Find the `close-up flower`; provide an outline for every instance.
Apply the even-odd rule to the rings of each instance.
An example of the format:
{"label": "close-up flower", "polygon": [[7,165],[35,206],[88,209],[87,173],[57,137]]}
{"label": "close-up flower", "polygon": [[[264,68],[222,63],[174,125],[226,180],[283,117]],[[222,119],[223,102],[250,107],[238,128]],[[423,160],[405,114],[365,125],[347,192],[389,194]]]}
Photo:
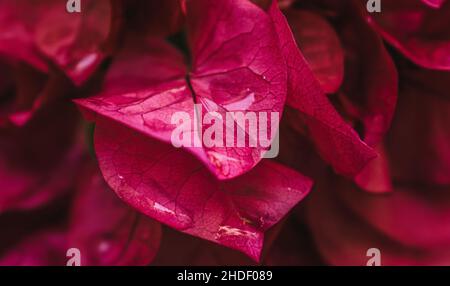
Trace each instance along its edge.
{"label": "close-up flower", "polygon": [[394,0],[0,0],[0,266],[361,266],[370,265],[399,266],[450,265],[450,162],[450,1]]}

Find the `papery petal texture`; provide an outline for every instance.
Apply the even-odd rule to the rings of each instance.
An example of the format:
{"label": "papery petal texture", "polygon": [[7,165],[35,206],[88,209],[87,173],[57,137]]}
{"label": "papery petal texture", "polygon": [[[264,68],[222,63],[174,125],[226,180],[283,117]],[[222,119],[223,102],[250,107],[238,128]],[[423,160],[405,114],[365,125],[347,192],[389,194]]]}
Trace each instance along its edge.
{"label": "papery petal texture", "polygon": [[[222,0],[221,1],[188,1],[187,8],[188,38],[191,49],[192,62],[189,68],[181,62],[182,56],[173,49],[168,47],[159,54],[148,55],[161,63],[155,72],[151,72],[152,66],[145,67],[141,64],[137,66],[147,73],[158,75],[161,80],[163,74],[167,78],[158,84],[149,79],[137,89],[126,93],[106,90],[98,96],[77,101],[79,105],[93,112],[120,122],[151,137],[172,143],[171,135],[177,126],[170,121],[175,112],[185,112],[192,118],[196,117],[194,104],[200,104],[203,110],[219,114],[223,120],[220,123],[226,131],[225,120],[227,112],[277,112],[280,119],[286,95],[286,66],[279,47],[278,38],[269,17],[259,8],[250,2]],[[249,171],[260,161],[267,148],[261,146],[240,148],[220,146],[187,148],[203,161],[219,179],[230,179]],[[238,129],[243,129],[246,142],[250,140],[252,134],[235,120]],[[191,137],[203,138],[203,134],[193,130]],[[268,118],[266,124],[267,130],[271,130],[272,121]],[[237,135],[232,145],[237,146]],[[113,66],[111,73],[121,73],[115,71]],[[138,80],[126,79],[126,82]]]}
{"label": "papery petal texture", "polygon": [[144,135],[108,120],[97,120],[95,144],[101,170],[108,183],[123,200],[145,214],[182,231],[241,251],[258,261],[262,247],[264,232],[278,221],[307,194],[311,186],[311,181],[292,170],[270,161],[264,161],[244,176],[225,182],[218,181],[204,166],[188,153],[156,140],[149,139]]}

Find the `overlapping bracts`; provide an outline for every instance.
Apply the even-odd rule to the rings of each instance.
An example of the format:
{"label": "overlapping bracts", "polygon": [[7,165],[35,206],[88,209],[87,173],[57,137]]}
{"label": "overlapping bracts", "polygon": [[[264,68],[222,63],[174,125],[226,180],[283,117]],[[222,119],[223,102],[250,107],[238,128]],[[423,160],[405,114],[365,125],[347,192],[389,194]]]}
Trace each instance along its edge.
{"label": "overlapping bracts", "polygon": [[[81,13],[67,13],[64,1],[0,1],[0,8],[0,227],[13,230],[0,239],[0,265],[66,265],[66,250],[76,247],[82,254],[81,265],[221,265],[225,264],[310,265],[324,264],[365,265],[366,249],[373,247],[383,248],[384,265],[449,264],[447,218],[450,175],[450,141],[448,103],[450,45],[449,1],[383,1],[382,13],[368,13],[365,1],[177,0],[162,1],[82,0]],[[277,113],[280,125],[264,122],[269,129],[278,129],[280,153],[276,159],[264,159],[265,149],[260,146],[196,146],[177,148],[172,144],[173,114],[183,112],[195,119],[196,106],[224,117],[227,112]],[[192,138],[203,137],[202,129],[189,134]],[[250,132],[243,132],[246,141],[250,141]]]}

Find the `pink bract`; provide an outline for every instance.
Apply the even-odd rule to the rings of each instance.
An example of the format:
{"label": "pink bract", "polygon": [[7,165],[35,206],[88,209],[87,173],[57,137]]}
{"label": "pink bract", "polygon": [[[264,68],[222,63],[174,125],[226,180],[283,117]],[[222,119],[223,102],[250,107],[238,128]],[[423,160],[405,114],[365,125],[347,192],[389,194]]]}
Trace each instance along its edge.
{"label": "pink bract", "polygon": [[[95,113],[122,123],[133,129],[165,142],[171,142],[171,135],[175,128],[171,121],[175,112],[185,112],[194,118],[194,103],[200,104],[206,112],[216,112],[226,118],[225,113],[238,111],[267,112],[278,112],[281,117],[286,95],[286,69],[276,33],[268,16],[261,9],[246,1],[191,1],[187,6],[187,25],[192,62],[189,68],[184,62],[181,54],[166,44],[142,41],[148,48],[139,50],[136,58],[140,62],[126,61],[119,61],[112,68],[103,92],[97,96],[76,101],[79,105]],[[232,147],[206,147],[200,148],[187,148],[195,155],[220,179],[230,179],[245,173],[252,169],[260,160],[266,149],[261,147],[236,148]],[[158,70],[153,70],[150,64],[158,62]],[[267,123],[267,129],[271,128],[270,118]],[[121,73],[127,74],[121,78],[116,77]],[[246,133],[245,136],[248,141],[250,135]],[[142,58],[149,59],[142,63]],[[195,133],[191,136],[200,136]],[[118,91],[116,85],[122,90]]]}

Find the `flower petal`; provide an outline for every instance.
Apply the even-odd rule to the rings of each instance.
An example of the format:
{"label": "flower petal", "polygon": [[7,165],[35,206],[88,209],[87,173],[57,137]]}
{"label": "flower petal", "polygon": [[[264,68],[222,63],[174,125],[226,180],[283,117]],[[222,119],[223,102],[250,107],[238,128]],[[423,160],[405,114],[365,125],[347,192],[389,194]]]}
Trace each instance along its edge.
{"label": "flower petal", "polygon": [[450,73],[446,72],[419,70],[401,71],[403,80],[401,82],[399,102],[392,128],[389,134],[387,144],[387,151],[390,161],[393,180],[410,184],[446,186],[450,184],[450,135],[448,128],[450,121],[450,103],[448,89],[448,83],[450,79]]}
{"label": "flower petal", "polygon": [[435,8],[439,8],[444,4],[446,0],[422,0],[423,2],[431,7]]}
{"label": "flower petal", "polygon": [[297,44],[311,69],[325,93],[333,93],[338,90],[343,81],[344,75],[344,52],[337,34],[333,27],[327,21],[317,13],[295,9],[288,9],[285,14]]}
{"label": "flower petal", "polygon": [[308,193],[312,183],[308,179],[293,171],[270,161],[264,161],[247,174],[234,180],[221,182],[216,179],[196,160],[186,152],[176,149],[169,145],[150,139],[143,135],[114,122],[106,120],[97,120],[95,144],[101,170],[108,183],[122,199],[143,213],[181,231],[242,251],[255,260],[259,259],[263,241],[264,231],[276,223],[296,204]]}
{"label": "flower petal", "polygon": [[63,70],[67,75],[75,84],[80,85],[84,83],[96,70],[105,57],[102,45],[106,44],[112,30],[112,9],[110,0],[89,0],[83,1],[82,9],[82,13],[76,13],[68,14],[64,2],[51,0],[40,1],[39,6],[26,7],[26,9],[38,12],[37,9],[41,9],[33,28],[37,48]]}
{"label": "flower petal", "polygon": [[450,31],[448,28],[450,25],[450,2],[443,3],[441,9],[434,9],[416,1],[404,1],[388,0],[383,2],[383,12],[374,14],[367,18],[372,25],[383,37],[387,41],[413,62],[421,66],[429,69],[446,70],[450,70]]}
{"label": "flower petal", "polygon": [[364,16],[363,7],[348,5],[341,6],[340,18],[340,24],[338,30],[346,52],[345,63],[345,77],[341,95],[347,97],[358,110],[358,114],[351,114],[364,125],[363,139],[365,143],[372,147],[376,146],[383,138],[385,134],[390,128],[396,105],[398,89],[398,77],[396,67],[381,38],[365,21]]}
{"label": "flower petal", "polygon": [[[148,59],[137,64],[135,72],[132,63],[139,57],[133,57],[124,65],[122,60],[112,67],[109,79],[129,71],[128,75],[119,77],[99,95],[92,98],[77,100],[78,104],[91,111],[123,123],[129,127],[166,142],[171,142],[171,136],[176,127],[171,121],[175,112],[185,112],[194,120],[194,103],[200,104],[205,111],[219,113],[223,119],[220,123],[225,131],[232,128],[226,125],[226,112],[255,112],[266,112],[266,128],[271,131],[270,141],[275,138],[273,130],[279,126],[272,126],[272,112],[280,118],[286,95],[286,66],[279,47],[278,38],[273,28],[270,18],[259,8],[250,2],[223,0],[211,2],[202,0],[188,2],[187,11],[189,35],[192,51],[192,70],[188,72],[181,55],[166,44],[156,44],[159,48],[157,53],[145,55],[155,48],[137,52]],[[237,141],[243,139],[234,136],[233,146],[207,146],[187,148],[205,163],[212,172],[220,179],[230,179],[245,173],[252,169],[261,159],[268,149],[259,145],[239,147]],[[249,142],[252,135],[248,129],[234,117],[233,124],[244,131],[245,142]],[[152,63],[158,63],[156,70]],[[194,134],[200,136],[202,140],[204,134]],[[150,42],[149,47],[155,45]]]}
{"label": "flower petal", "polygon": [[315,77],[306,62],[295,42],[286,20],[278,8],[275,0],[269,12],[278,31],[285,58],[288,63],[289,80],[288,93],[288,104],[299,111],[298,119],[304,124],[308,134],[316,145],[324,159],[332,164],[334,168],[337,172],[351,177],[359,173],[368,162],[376,157],[376,153],[360,139],[357,133],[342,119],[329,101]]}
{"label": "flower petal", "polygon": [[0,54],[9,57],[26,62],[38,70],[44,72],[48,72],[48,65],[42,55],[40,55],[35,46],[33,30],[34,26],[32,13],[35,11],[28,6],[30,1],[22,0],[16,1],[2,1],[0,4]]}

